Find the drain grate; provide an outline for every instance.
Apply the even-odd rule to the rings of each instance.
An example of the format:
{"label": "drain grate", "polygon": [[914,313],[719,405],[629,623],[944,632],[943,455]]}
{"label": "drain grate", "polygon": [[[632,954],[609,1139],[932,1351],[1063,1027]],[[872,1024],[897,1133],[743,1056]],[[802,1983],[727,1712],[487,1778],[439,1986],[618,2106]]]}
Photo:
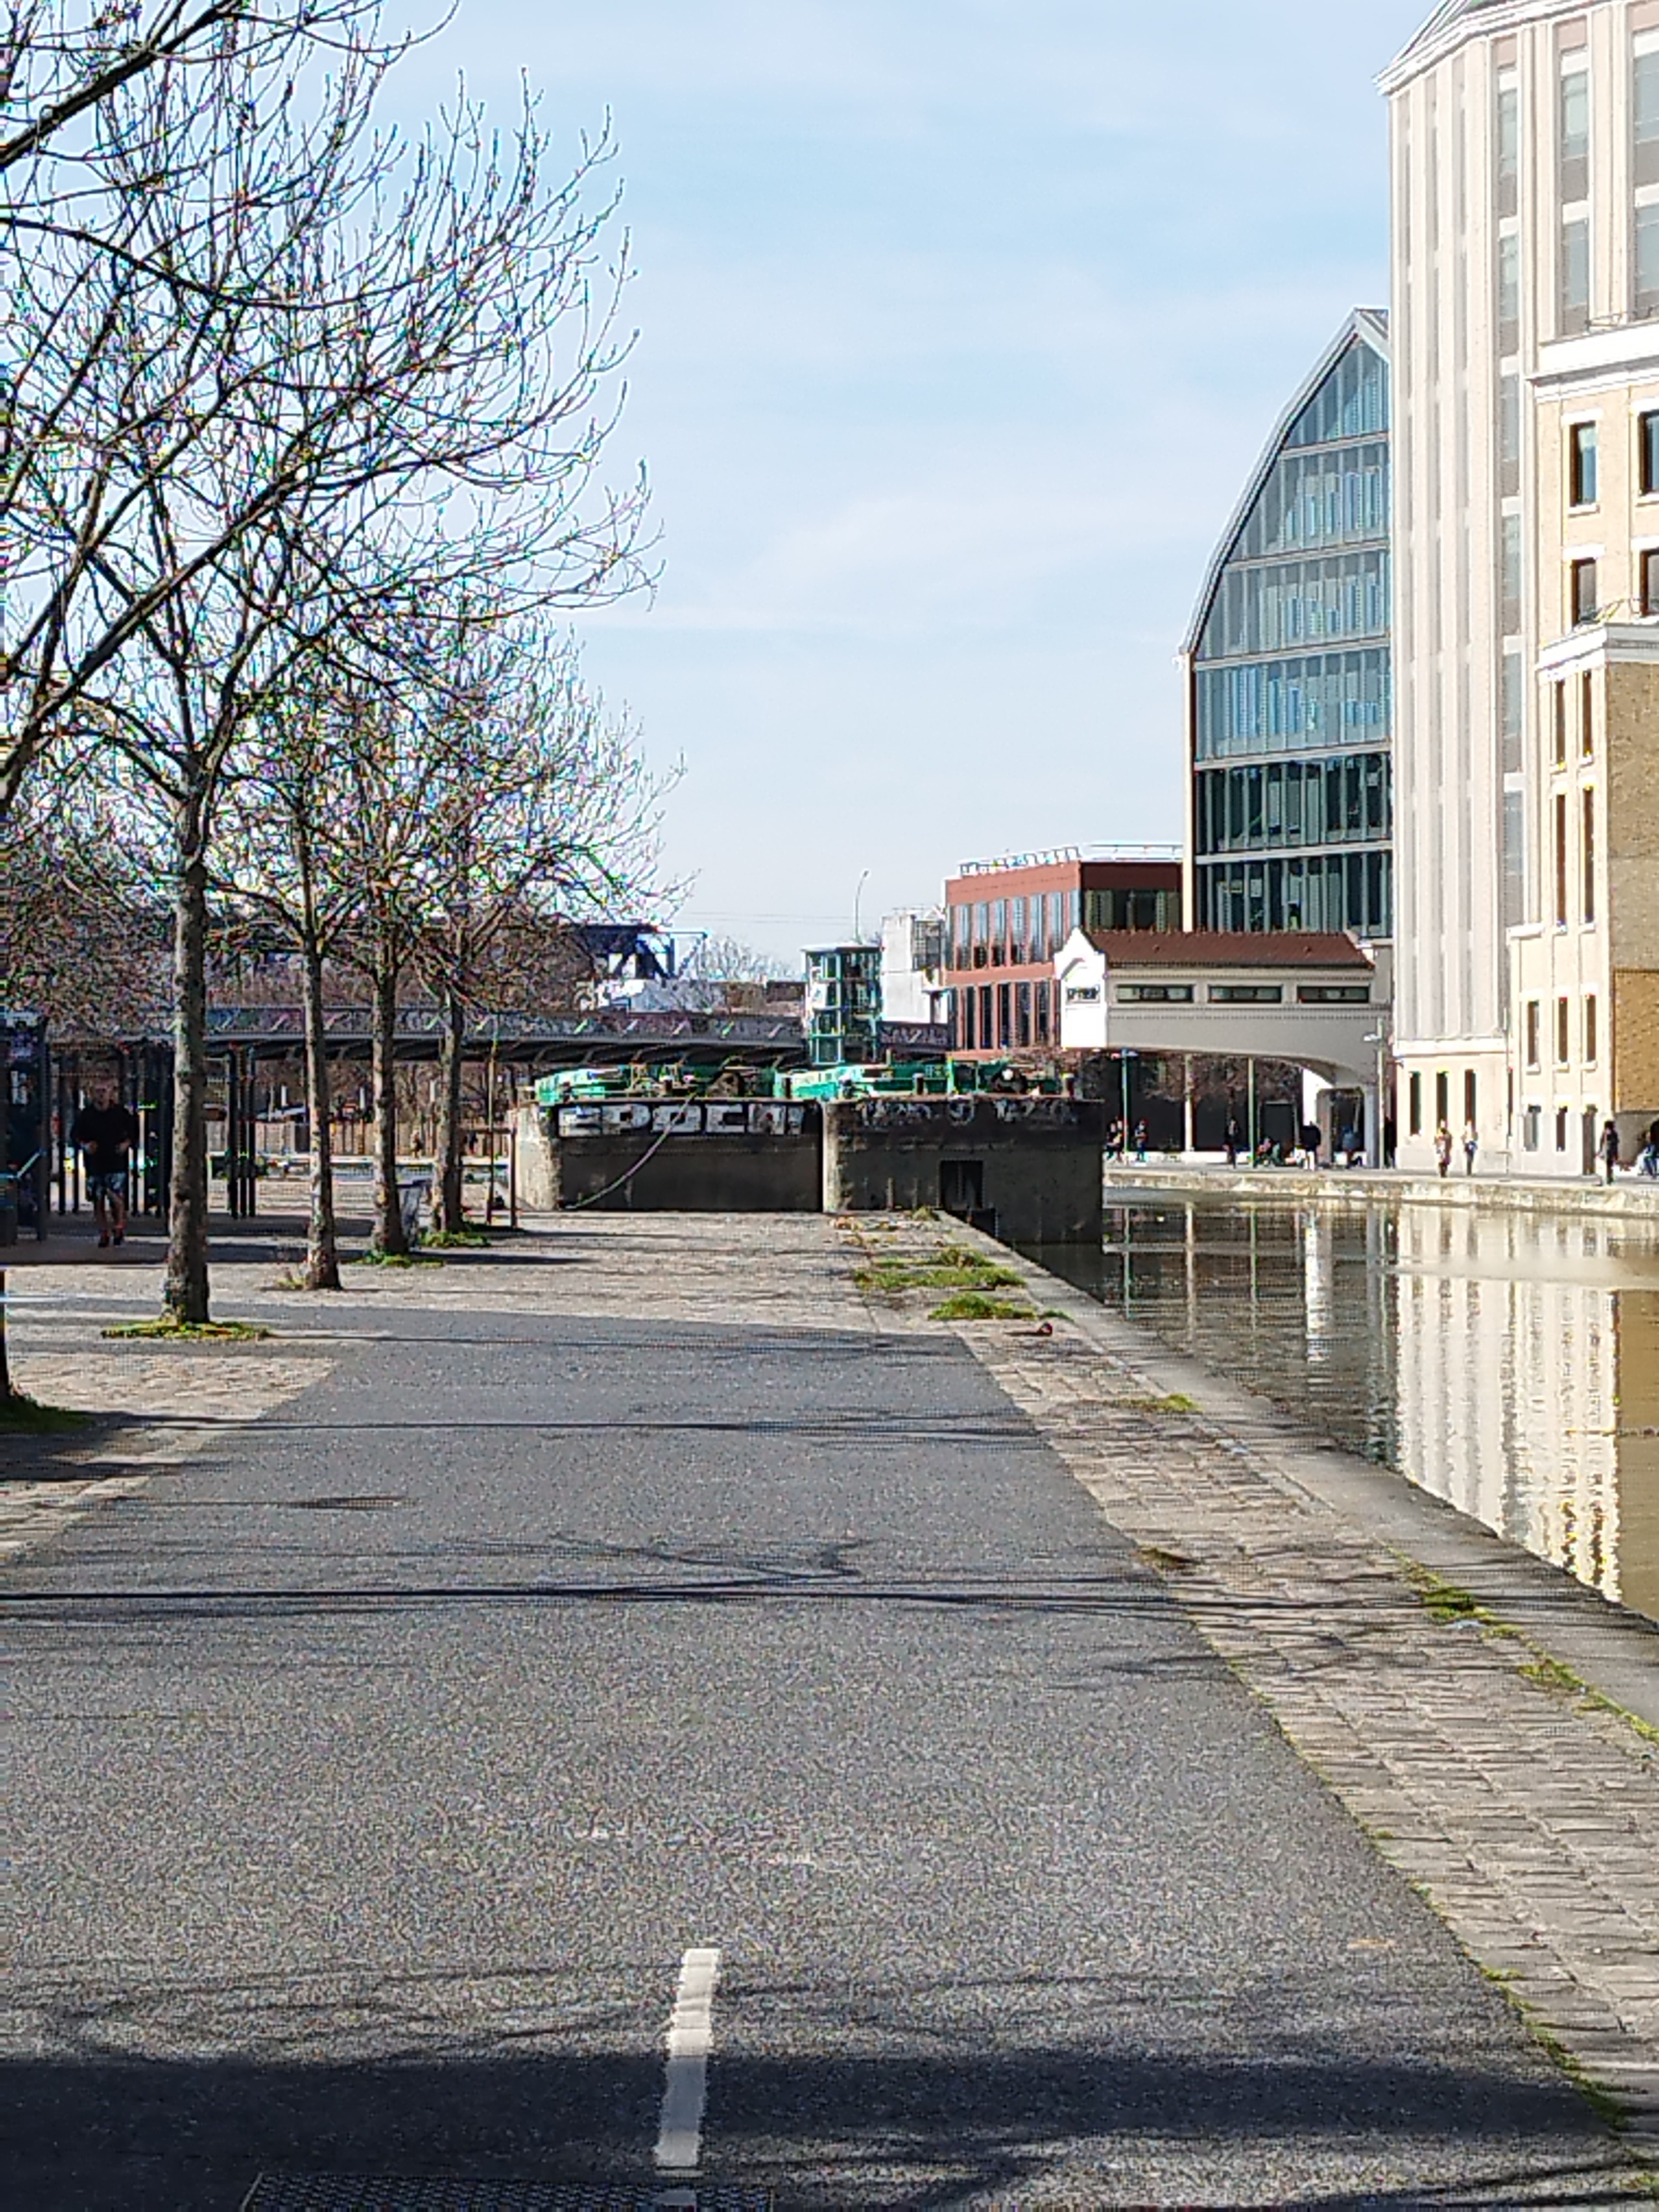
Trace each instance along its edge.
{"label": "drain grate", "polygon": [[667,2181],[649,2191],[579,2184],[295,2174],[262,2176],[245,2202],[241,2212],[654,2212],[665,2204],[684,2208],[684,2212],[770,2212],[773,2200],[768,2192],[738,2189],[678,2187]]}

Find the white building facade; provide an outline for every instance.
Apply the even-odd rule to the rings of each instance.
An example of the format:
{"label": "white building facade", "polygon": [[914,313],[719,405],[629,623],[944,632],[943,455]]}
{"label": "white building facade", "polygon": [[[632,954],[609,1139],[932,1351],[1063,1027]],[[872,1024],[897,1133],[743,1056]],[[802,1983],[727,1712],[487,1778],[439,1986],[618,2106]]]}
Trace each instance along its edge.
{"label": "white building facade", "polygon": [[1449,0],[1384,78],[1393,119],[1396,1021],[1401,1164],[1427,1168],[1437,1126],[1475,1126],[1485,1158],[1528,1173],[1583,1175],[1610,1117],[1629,1158],[1659,1108],[1659,0]]}

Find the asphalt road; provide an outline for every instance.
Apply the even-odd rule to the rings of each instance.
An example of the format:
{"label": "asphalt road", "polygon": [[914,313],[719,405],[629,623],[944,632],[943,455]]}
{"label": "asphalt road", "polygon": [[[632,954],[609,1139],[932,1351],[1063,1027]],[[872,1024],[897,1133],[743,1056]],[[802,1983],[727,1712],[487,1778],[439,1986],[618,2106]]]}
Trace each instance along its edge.
{"label": "asphalt road", "polygon": [[[46,2212],[234,2212],[261,2175],[441,2176],[589,2185],[589,2194],[443,2196],[447,2206],[651,2201],[665,2084],[665,2033],[685,1954],[718,1949],[700,2184],[771,2191],[777,2207],[1610,2202],[1612,2141],[1415,1896],[1388,1870],[977,1365],[952,1340],[380,1310],[325,1382],[252,1434],[106,1509],[9,1578],[20,1926],[12,1953],[6,2203]],[[683,2015],[677,2094],[696,2102],[696,2006]]]}

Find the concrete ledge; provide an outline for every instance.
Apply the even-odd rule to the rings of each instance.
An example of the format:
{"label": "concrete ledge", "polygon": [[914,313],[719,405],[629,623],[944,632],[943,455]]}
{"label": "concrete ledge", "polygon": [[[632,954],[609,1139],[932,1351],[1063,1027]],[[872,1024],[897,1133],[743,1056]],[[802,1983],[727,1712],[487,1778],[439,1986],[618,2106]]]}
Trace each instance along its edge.
{"label": "concrete ledge", "polygon": [[1086,1294],[979,1232],[962,1231],[1025,1278],[1037,1307],[1052,1310],[1144,1382],[1149,1397],[1185,1396],[1212,1428],[1283,1483],[1323,1504],[1350,1527],[1393,1549],[1436,1577],[1467,1590],[1495,1616],[1617,1706],[1659,1729],[1659,1625],[1609,1601],[1562,1570],[1497,1535],[1394,1472],[1352,1454],[1202,1364],[1165,1347],[1156,1337],[1110,1314]]}
{"label": "concrete ledge", "polygon": [[1383,1198],[1490,1210],[1636,1218],[1659,1228],[1659,1181],[1625,1178],[1611,1188],[1585,1181],[1453,1176],[1447,1178],[1364,1170],[1230,1169],[1151,1158],[1144,1164],[1107,1163],[1103,1170],[1109,1204],[1115,1193],[1179,1194],[1299,1204],[1315,1200],[1364,1206]]}

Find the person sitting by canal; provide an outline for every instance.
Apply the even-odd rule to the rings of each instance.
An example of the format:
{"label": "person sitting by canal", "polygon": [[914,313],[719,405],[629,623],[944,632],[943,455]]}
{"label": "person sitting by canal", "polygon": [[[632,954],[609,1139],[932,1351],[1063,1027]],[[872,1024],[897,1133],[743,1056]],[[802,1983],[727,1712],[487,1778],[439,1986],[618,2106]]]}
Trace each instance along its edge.
{"label": "person sitting by canal", "polygon": [[141,1133],[137,1119],[118,1098],[114,1085],[106,1080],[93,1085],[90,1102],[82,1104],[70,1132],[70,1145],[82,1153],[88,1189],[99,1229],[100,1247],[123,1243],[127,1219],[127,1185],[129,1158]]}
{"label": "person sitting by canal", "polygon": [[1146,1123],[1142,1120],[1135,1127],[1133,1141],[1137,1163],[1145,1164],[1147,1156],[1149,1135]]}
{"label": "person sitting by canal", "polygon": [[1609,1187],[1613,1185],[1620,1158],[1620,1139],[1616,1122],[1609,1118],[1604,1124],[1599,1146],[1600,1155],[1604,1166],[1606,1184]]}
{"label": "person sitting by canal", "polygon": [[1310,1171],[1316,1171],[1319,1166],[1319,1156],[1322,1140],[1322,1131],[1318,1124],[1310,1121],[1304,1124],[1300,1132],[1302,1150],[1306,1165]]}
{"label": "person sitting by canal", "polygon": [[1454,1151],[1454,1142],[1449,1127],[1443,1120],[1437,1128],[1434,1143],[1435,1155],[1440,1177],[1444,1180],[1449,1175]]}
{"label": "person sitting by canal", "polygon": [[1466,1176],[1474,1176],[1479,1146],[1479,1134],[1474,1124],[1472,1121],[1465,1124],[1462,1143],[1466,1163]]}

